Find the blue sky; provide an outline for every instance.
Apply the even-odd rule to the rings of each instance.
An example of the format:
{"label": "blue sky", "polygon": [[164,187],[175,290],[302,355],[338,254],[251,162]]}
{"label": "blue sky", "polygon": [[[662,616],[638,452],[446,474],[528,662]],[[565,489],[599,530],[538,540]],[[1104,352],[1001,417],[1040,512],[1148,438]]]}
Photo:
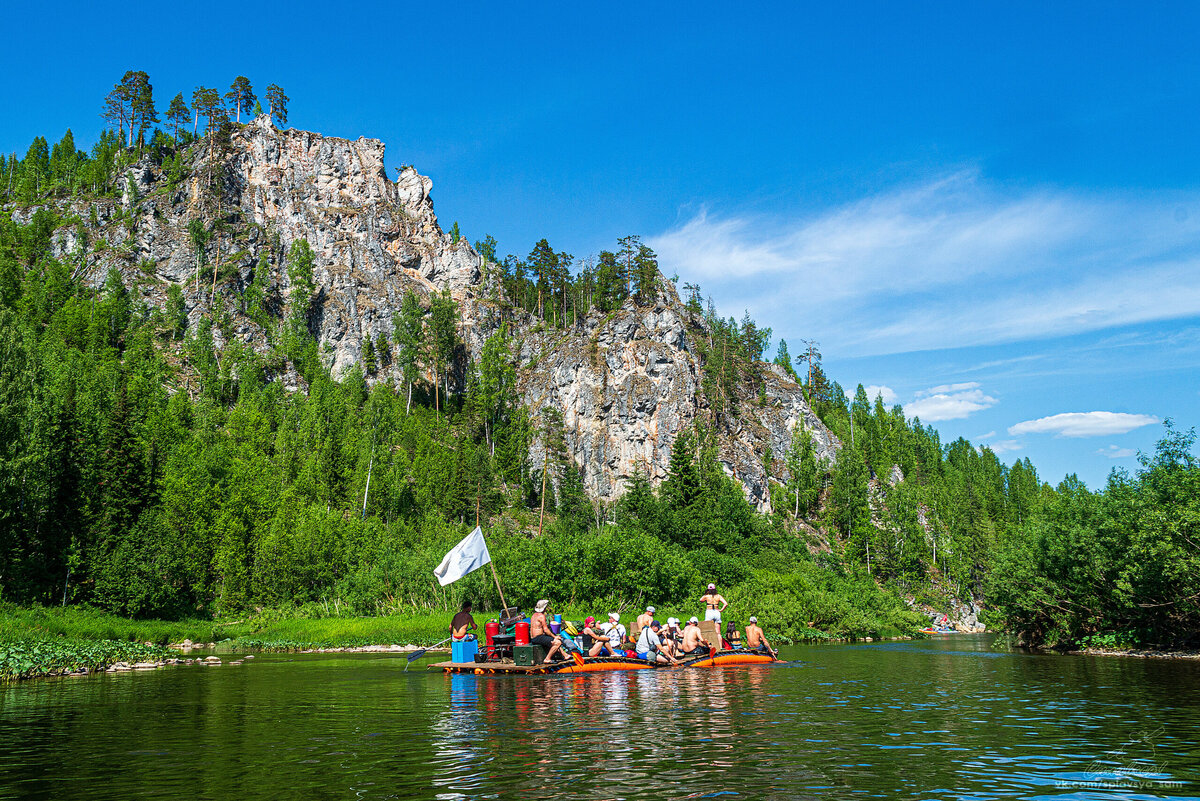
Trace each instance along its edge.
{"label": "blue sky", "polygon": [[726,315],[750,314],[796,347],[802,338],[819,340],[829,374],[850,389],[861,381],[937,425],[945,441],[960,435],[992,445],[1007,462],[1028,455],[1048,481],[1074,471],[1095,488],[1113,467],[1134,468],[1136,450],[1151,450],[1167,417],[1188,428],[1200,420],[1200,159],[1200,50],[1194,43],[1200,12],[1186,4],[964,4],[958,3],[606,5],[601,12],[549,4],[305,4],[124,5],[121,11],[69,2],[55,5],[55,25],[28,6],[8,10],[6,29],[32,33],[9,38],[2,54],[0,149],[23,152],[35,134],[56,140],[68,126],[87,146],[97,138],[102,97],[127,68],[149,71],[160,105],[198,85],[225,87],[243,73],[259,88],[279,82],[291,97],[291,125],[331,134],[383,138],[392,167],[409,162],[433,178],[435,205],[445,226],[456,220],[473,241],[491,232],[504,252],[527,253],[538,238],[582,258],[633,232],[653,243],[665,272],[701,285]]}

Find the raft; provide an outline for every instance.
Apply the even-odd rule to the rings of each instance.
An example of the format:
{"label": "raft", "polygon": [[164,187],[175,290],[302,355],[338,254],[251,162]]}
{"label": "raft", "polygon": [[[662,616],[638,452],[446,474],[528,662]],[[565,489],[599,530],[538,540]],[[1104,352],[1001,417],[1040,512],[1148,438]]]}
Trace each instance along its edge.
{"label": "raft", "polygon": [[481,663],[467,663],[441,662],[430,665],[430,669],[439,669],[449,674],[500,675],[527,675],[572,674],[637,670],[701,668],[748,665],[764,665],[779,661],[766,654],[737,649],[721,651],[712,656],[706,654],[689,658],[673,666],[625,656],[607,656],[585,657],[581,665],[572,660],[529,666],[519,666],[509,660]]}

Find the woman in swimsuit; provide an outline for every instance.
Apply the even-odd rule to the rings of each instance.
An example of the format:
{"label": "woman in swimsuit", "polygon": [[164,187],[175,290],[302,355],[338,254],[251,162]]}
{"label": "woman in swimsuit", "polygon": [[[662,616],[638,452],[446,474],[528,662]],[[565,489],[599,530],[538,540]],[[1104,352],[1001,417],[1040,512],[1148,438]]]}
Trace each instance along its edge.
{"label": "woman in swimsuit", "polygon": [[728,605],[726,600],[716,592],[716,584],[709,583],[706,594],[702,596],[700,600],[705,604],[705,621],[714,621],[719,625],[721,622],[721,613]]}

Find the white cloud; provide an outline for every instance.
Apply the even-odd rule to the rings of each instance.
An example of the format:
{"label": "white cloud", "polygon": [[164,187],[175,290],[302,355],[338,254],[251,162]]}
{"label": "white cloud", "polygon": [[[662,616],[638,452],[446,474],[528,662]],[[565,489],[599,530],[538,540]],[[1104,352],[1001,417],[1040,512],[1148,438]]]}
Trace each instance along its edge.
{"label": "white cloud", "polygon": [[998,402],[996,398],[987,395],[980,389],[978,383],[970,383],[936,387],[915,393],[916,399],[905,406],[906,415],[919,417],[924,423],[955,419],[963,419],[975,412],[989,408]]}
{"label": "white cloud", "polygon": [[1200,314],[1200,214],[1177,215],[1175,210],[1200,207],[1200,193],[1171,195],[1089,195],[1059,190],[1008,192],[988,184],[967,170],[911,188],[890,191],[813,215],[787,219],[711,214],[706,211],[649,241],[665,270],[702,283],[723,308],[745,309],[789,338],[802,332],[784,329],[802,324],[804,333],[819,332],[827,347],[852,356],[1018,341]]}
{"label": "white cloud", "polygon": [[1064,413],[1018,423],[1008,428],[1009,435],[1019,435],[1037,433],[1052,433],[1059,437],[1086,437],[1122,434],[1134,429],[1159,422],[1157,418],[1149,415],[1093,411],[1088,412]]}
{"label": "white cloud", "polygon": [[978,389],[981,385],[977,382],[966,382],[946,385],[941,385],[924,390],[919,390],[914,394],[918,397],[929,396],[929,395],[958,393],[967,390]]}
{"label": "white cloud", "polygon": [[1096,453],[1111,459],[1118,459],[1131,457],[1136,454],[1135,450],[1128,448],[1122,448],[1114,444],[1096,451]]}
{"label": "white cloud", "polygon": [[1017,451],[1024,448],[1024,444],[1016,440],[1002,440],[986,445],[994,454],[998,455],[1009,452]]}
{"label": "white cloud", "polygon": [[984,434],[979,435],[975,438],[978,440],[984,440],[992,438],[996,436],[996,431],[992,430]]}
{"label": "white cloud", "polygon": [[[898,394],[891,388],[884,385],[867,385],[864,389],[869,400],[873,403],[877,396],[882,396],[883,403],[889,407],[898,401]],[[855,394],[846,389],[845,393],[847,398],[852,401]]]}

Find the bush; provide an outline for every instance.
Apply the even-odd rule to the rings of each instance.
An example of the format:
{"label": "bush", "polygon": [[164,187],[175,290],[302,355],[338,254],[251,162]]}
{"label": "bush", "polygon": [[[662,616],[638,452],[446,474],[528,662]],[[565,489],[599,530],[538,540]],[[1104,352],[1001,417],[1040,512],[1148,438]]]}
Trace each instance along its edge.
{"label": "bush", "polygon": [[727,590],[740,584],[751,576],[751,572],[745,561],[725,554],[720,554],[709,548],[704,548],[688,554],[688,558],[699,575],[702,585],[712,582],[723,590]]}

